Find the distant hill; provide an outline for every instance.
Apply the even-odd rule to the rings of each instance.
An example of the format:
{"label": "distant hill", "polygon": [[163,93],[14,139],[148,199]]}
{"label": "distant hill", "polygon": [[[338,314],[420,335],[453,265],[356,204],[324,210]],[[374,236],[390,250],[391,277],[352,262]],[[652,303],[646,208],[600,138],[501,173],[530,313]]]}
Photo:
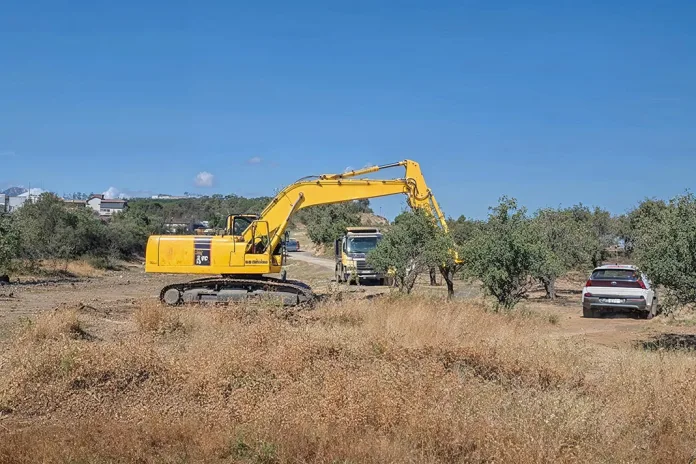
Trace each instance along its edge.
{"label": "distant hill", "polygon": [[0,193],[4,194],[8,196],[13,197],[18,196],[27,192],[29,190],[28,189],[21,187],[12,187],[0,192]]}

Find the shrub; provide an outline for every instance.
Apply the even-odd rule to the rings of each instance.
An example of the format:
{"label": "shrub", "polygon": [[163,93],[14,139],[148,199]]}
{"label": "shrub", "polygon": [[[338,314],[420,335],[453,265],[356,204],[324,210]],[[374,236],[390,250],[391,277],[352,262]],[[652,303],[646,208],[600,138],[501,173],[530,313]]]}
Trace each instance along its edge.
{"label": "shrub", "polygon": [[512,308],[523,298],[532,286],[533,271],[539,259],[539,250],[524,208],[518,207],[516,200],[502,197],[498,205],[492,209],[486,226],[475,234],[473,238],[463,245],[462,256],[464,263],[464,274],[481,281],[486,291],[496,299],[496,307]]}
{"label": "shrub", "polygon": [[636,258],[640,267],[647,274],[654,284],[663,286],[666,290],[666,298],[662,300],[663,307],[669,309],[677,306],[696,303],[696,199],[693,194],[689,193],[674,198],[664,207],[652,209],[650,214],[640,215],[636,220]]}
{"label": "shrub", "polygon": [[4,215],[0,214],[0,275],[2,275],[10,272],[12,267],[12,260],[20,253],[20,239],[19,232],[12,217],[8,215]]}

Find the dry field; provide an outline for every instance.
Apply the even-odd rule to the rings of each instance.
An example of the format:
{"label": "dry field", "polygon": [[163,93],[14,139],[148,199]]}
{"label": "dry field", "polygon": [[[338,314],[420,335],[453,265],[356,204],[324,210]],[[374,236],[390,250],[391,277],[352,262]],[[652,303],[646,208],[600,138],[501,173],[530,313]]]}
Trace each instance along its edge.
{"label": "dry field", "polygon": [[[172,278],[147,276],[137,269],[61,283],[43,283],[0,288],[0,463],[204,462],[243,463],[660,462],[687,462],[696,448],[696,356],[685,350],[645,350],[637,342],[662,334],[680,334],[687,342],[696,330],[687,324],[676,325],[663,317],[648,321],[625,319],[585,320],[580,317],[577,296],[569,292],[555,305],[532,299],[512,314],[493,313],[477,298],[447,302],[438,293],[399,299],[378,289],[356,289],[341,298],[328,297],[314,310],[285,311],[248,305],[170,309],[156,304],[158,289]],[[331,293],[323,270],[297,262],[296,271]]]}

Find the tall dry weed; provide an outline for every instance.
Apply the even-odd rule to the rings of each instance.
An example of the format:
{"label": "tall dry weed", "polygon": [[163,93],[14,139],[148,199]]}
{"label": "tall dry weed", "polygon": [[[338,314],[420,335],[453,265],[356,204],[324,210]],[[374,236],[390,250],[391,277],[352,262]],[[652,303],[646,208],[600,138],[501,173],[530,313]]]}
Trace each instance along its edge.
{"label": "tall dry weed", "polygon": [[180,311],[154,303],[140,305],[134,312],[134,318],[140,330],[143,332],[169,333],[185,328],[180,316]]}
{"label": "tall dry weed", "polygon": [[58,308],[52,311],[47,312],[39,316],[33,321],[28,322],[25,335],[31,339],[38,342],[49,340],[59,340],[67,338],[75,339],[90,338],[85,330],[82,323],[79,318],[78,310],[73,308]]}

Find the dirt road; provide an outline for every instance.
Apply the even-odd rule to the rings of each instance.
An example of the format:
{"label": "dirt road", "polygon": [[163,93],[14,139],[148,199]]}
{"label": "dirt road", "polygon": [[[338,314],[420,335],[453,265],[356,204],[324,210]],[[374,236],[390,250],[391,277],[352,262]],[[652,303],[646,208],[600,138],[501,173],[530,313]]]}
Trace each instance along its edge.
{"label": "dirt road", "polygon": [[334,261],[330,259],[315,256],[303,251],[289,253],[289,261],[296,260],[305,262],[324,268],[334,271],[335,267]]}

